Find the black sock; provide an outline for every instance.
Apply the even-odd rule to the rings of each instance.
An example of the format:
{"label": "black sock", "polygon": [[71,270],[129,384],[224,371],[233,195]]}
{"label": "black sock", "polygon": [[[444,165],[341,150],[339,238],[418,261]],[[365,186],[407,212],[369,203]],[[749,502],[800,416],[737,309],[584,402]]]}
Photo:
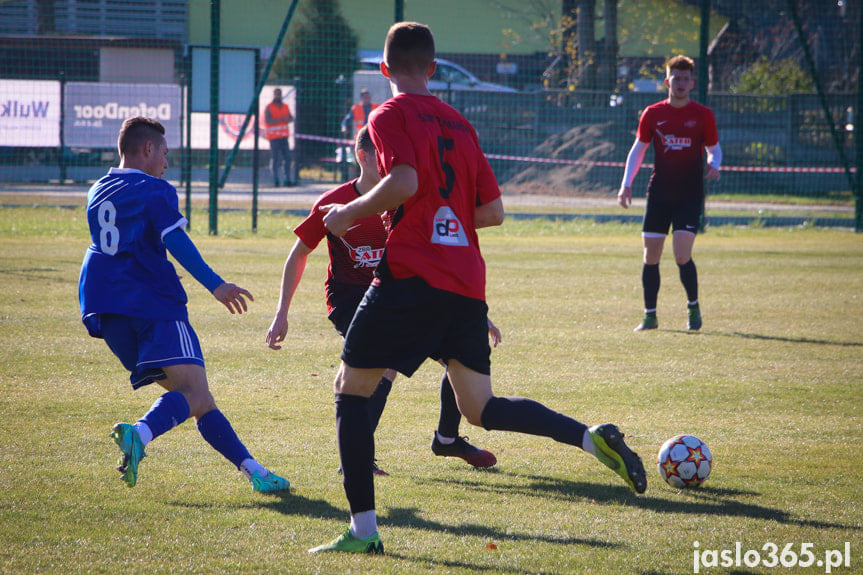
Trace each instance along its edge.
{"label": "black sock", "polygon": [[696,302],[698,298],[698,287],[697,270],[693,260],[691,258],[687,263],[682,265],[678,264],[680,276],[680,279],[685,289],[687,296],[688,302]]}
{"label": "black sock", "polygon": [[660,288],[660,274],[659,263],[650,265],[648,264],[643,264],[642,279],[644,298],[645,310],[655,310],[657,306],[658,293]]}
{"label": "black sock", "polygon": [[360,396],[338,393],[335,397],[338,446],[343,474],[343,484],[352,514],[375,509],[375,499],[372,467],[374,459],[374,440],[368,417],[368,399]]}
{"label": "black sock", "polygon": [[458,436],[459,429],[462,416],[457,406],[455,395],[450,383],[448,376],[445,372],[441,381],[440,395],[441,401],[439,422],[437,432],[444,437],[454,438]]}
{"label": "black sock", "polygon": [[368,401],[368,410],[370,425],[373,433],[376,431],[387,401],[388,394],[390,393],[392,386],[392,381],[384,377],[382,377],[375,391]]}
{"label": "black sock", "polygon": [[488,430],[496,430],[511,431],[528,434],[549,437],[559,442],[581,447],[584,433],[587,429],[586,425],[558,412],[552,410],[534,400],[518,397],[493,397],[487,403],[481,415],[481,421],[484,428]]}

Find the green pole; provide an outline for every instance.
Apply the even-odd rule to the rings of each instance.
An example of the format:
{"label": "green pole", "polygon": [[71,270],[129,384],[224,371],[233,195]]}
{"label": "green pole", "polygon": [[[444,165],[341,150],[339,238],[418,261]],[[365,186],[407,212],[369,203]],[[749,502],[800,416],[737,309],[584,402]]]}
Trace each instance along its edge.
{"label": "green pole", "polygon": [[[258,199],[259,175],[258,170],[259,148],[259,99],[257,94],[253,97],[254,115],[253,133],[254,137],[253,160],[252,209],[252,232],[257,233]],[[260,69],[260,50],[255,50],[255,73],[258,73]],[[242,131],[237,140],[237,146],[242,137]]]}
{"label": "green pole", "polygon": [[404,21],[404,0],[395,0],[394,5],[394,22],[396,23]]}
{"label": "green pole", "polygon": [[211,31],[210,54],[210,142],[209,165],[209,234],[218,235],[218,143],[219,87],[220,25],[220,0],[211,0]]}
{"label": "green pole", "polygon": [[[708,105],[709,69],[708,55],[710,7],[710,0],[701,0],[700,4],[701,12],[700,35],[700,50],[699,57],[700,69],[698,73],[698,101],[703,105]],[[704,234],[706,226],[706,208],[705,199],[703,199],[702,211],[699,223],[699,232]]]}
{"label": "green pole", "polygon": [[[863,73],[858,69],[858,77],[856,107],[854,110],[854,130],[853,132],[856,150],[856,198],[855,221],[855,231],[859,232],[863,231],[863,120],[863,85]],[[863,63],[863,42],[858,41],[858,64]],[[859,9],[858,34],[863,30],[863,9]]]}
{"label": "green pole", "polygon": [[699,103],[707,106],[709,79],[709,65],[708,58],[709,36],[710,0],[701,0],[700,45],[700,51],[699,55],[700,69],[698,76],[698,93]]}
{"label": "green pole", "polygon": [[[185,199],[187,220],[191,222],[192,200],[191,202],[192,191],[191,178],[192,180],[191,153],[192,146],[191,139],[192,87],[192,56],[190,51],[186,60],[186,100],[185,131],[186,144],[184,148],[184,155],[183,168],[185,176],[186,197]],[[189,228],[192,227],[190,222]]]}
{"label": "green pole", "polygon": [[298,2],[298,0],[293,0],[289,8],[280,31],[275,42],[271,55],[263,72],[259,78],[255,90],[255,95],[243,123],[229,157],[226,162],[225,170],[219,184],[220,188],[224,186],[233,164],[234,159],[251,118],[257,111],[260,93],[265,84],[280,48]]}
{"label": "green pole", "polygon": [[[815,64],[807,41],[803,31],[795,0],[788,0],[788,5],[809,69],[812,78],[815,85],[824,114],[827,123],[841,162],[852,190],[858,187],[852,174],[849,162],[844,150],[844,143],[836,128],[835,122],[827,101],[825,92],[818,76]],[[859,120],[855,123],[859,124]]]}

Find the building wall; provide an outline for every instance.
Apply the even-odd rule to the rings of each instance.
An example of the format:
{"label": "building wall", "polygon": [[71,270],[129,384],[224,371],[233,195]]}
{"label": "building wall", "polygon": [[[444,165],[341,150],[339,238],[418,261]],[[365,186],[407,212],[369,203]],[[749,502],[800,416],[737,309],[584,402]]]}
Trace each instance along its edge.
{"label": "building wall", "polygon": [[176,82],[175,69],[175,54],[173,50],[163,49],[102,47],[99,60],[100,68],[99,81],[109,83],[140,83],[168,84]]}
{"label": "building wall", "polygon": [[[528,23],[507,19],[507,14],[493,7],[491,0],[428,0],[405,2],[404,16],[406,20],[420,21],[429,25],[434,31],[438,50],[442,52],[458,52],[488,54],[527,54],[547,51],[547,41],[534,33]],[[222,0],[220,8],[222,21],[221,42],[227,45],[250,45],[271,48],[281,27],[290,5],[290,0]],[[341,0],[342,13],[359,36],[361,50],[382,50],[385,33],[394,20],[394,0]],[[207,44],[210,40],[210,0],[189,0],[189,42]],[[524,41],[515,45],[508,43],[508,36],[503,33],[506,28],[513,28]],[[300,16],[299,7],[295,13],[293,26]]]}

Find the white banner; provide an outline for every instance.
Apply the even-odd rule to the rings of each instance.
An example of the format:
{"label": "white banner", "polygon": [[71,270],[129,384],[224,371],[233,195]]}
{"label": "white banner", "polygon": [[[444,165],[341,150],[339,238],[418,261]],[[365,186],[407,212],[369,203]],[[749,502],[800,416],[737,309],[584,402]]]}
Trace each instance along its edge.
{"label": "white banner", "polygon": [[0,80],[0,146],[41,147],[58,147],[60,142],[60,81],[53,81]]}

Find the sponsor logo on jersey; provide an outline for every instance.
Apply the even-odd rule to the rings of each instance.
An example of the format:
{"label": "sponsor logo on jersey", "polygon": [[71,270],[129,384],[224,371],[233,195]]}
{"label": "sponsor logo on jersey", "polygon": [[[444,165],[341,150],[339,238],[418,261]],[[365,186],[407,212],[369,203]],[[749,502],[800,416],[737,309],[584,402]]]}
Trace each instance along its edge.
{"label": "sponsor logo on jersey", "polygon": [[453,211],[449,206],[441,206],[435,214],[433,221],[433,227],[431,241],[434,244],[439,244],[451,246],[468,246],[469,244],[467,236],[461,223]]}
{"label": "sponsor logo on jersey", "polygon": [[673,135],[667,135],[663,134],[657,130],[657,134],[660,136],[665,147],[664,152],[668,152],[670,150],[682,150],[691,147],[692,142],[691,138],[684,137],[680,137]]}
{"label": "sponsor logo on jersey", "polygon": [[369,246],[364,246],[354,247],[349,244],[342,237],[342,242],[348,249],[349,256],[354,263],[354,268],[376,268],[380,262],[384,252],[384,248],[378,248],[374,249]]}

